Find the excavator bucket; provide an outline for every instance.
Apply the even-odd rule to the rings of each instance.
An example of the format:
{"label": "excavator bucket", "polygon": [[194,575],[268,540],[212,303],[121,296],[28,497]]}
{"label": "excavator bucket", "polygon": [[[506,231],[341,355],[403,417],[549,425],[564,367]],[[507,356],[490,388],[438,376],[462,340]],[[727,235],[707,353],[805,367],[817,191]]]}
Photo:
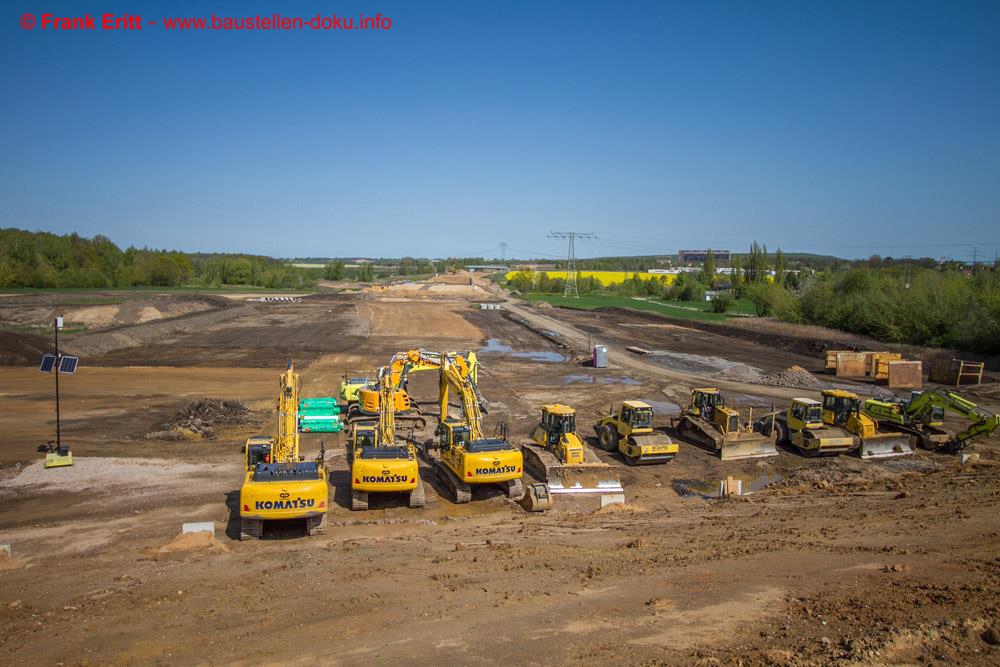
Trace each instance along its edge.
{"label": "excavator bucket", "polygon": [[744,432],[733,438],[728,436],[724,439],[719,450],[720,459],[724,461],[778,456],[779,452],[776,447],[774,438],[758,433]]}
{"label": "excavator bucket", "polygon": [[874,459],[900,457],[914,454],[909,435],[905,433],[885,433],[862,439],[859,455],[861,459]]}

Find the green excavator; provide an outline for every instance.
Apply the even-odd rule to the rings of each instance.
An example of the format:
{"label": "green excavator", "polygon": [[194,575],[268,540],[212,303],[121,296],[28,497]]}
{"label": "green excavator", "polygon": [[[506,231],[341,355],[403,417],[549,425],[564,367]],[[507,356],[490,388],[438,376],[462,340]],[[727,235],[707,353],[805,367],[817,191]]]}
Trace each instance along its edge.
{"label": "green excavator", "polygon": [[[931,391],[913,392],[909,400],[891,400],[869,399],[864,402],[863,412],[879,421],[881,425],[911,435],[922,448],[957,453],[961,451],[972,441],[988,436],[1000,426],[1000,417],[980,407],[959,395],[940,387]],[[962,432],[952,435],[942,428],[945,411],[951,411],[967,419],[971,424]]]}

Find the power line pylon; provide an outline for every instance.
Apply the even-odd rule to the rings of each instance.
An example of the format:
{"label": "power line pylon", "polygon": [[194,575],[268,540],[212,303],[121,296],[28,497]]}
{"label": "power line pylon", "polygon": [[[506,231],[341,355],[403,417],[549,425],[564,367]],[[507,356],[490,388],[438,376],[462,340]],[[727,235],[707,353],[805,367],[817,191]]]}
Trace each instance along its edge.
{"label": "power line pylon", "polygon": [[577,279],[577,275],[575,249],[575,240],[579,238],[582,239],[597,239],[596,235],[589,232],[559,232],[551,231],[548,235],[549,238],[563,238],[568,239],[567,274],[564,291],[564,297],[572,296],[579,299]]}
{"label": "power line pylon", "polygon": [[506,254],[508,247],[508,242],[502,242],[499,244],[501,264],[506,262]]}

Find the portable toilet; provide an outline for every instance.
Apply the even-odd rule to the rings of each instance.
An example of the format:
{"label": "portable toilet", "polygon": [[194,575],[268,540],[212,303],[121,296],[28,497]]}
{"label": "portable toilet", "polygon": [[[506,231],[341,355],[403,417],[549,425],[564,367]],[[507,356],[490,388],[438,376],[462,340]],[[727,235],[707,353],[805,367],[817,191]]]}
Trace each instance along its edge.
{"label": "portable toilet", "polygon": [[594,345],[592,349],[592,366],[595,368],[607,368],[608,362],[607,347],[604,345]]}

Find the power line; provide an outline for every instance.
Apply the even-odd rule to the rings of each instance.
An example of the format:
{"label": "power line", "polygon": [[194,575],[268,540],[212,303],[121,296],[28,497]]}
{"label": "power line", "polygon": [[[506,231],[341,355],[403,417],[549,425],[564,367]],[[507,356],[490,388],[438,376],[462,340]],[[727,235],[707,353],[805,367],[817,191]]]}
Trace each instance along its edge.
{"label": "power line", "polygon": [[596,235],[590,232],[560,232],[550,231],[547,237],[551,238],[568,239],[568,258],[567,277],[565,282],[564,297],[568,297],[572,294],[575,298],[579,298],[577,278],[575,247],[575,241],[577,238],[586,239],[597,239]]}

